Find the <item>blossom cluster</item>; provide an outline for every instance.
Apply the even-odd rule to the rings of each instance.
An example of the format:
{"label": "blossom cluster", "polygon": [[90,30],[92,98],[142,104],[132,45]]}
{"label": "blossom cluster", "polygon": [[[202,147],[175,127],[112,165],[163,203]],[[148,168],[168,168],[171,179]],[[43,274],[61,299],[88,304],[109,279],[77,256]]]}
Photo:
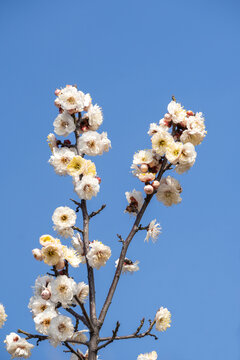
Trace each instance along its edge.
{"label": "blossom cluster", "polygon": [[[173,166],[178,175],[188,171],[194,165],[197,154],[195,150],[195,146],[200,144],[206,135],[204,120],[202,113],[194,113],[190,110],[186,111],[181,105],[172,99],[168,106],[168,111],[159,122],[159,124],[151,123],[148,133],[151,137],[152,149],[141,150],[134,154],[133,161],[131,168],[133,173],[139,180],[145,184],[144,191],[148,195],[156,193],[157,199],[162,202],[167,206],[174,204],[178,204],[182,200],[180,196],[182,189],[178,181],[172,177],[162,178],[159,182],[158,175],[165,159],[166,170]],[[132,195],[131,201],[129,201],[130,193],[126,193],[127,198],[129,205],[126,211],[137,214],[141,207],[142,201],[139,194],[136,196]]]}
{"label": "blossom cluster", "polygon": [[92,156],[102,155],[103,153],[108,151],[111,146],[111,142],[108,138],[106,132],[99,133],[96,131],[103,122],[103,117],[102,110],[97,104],[93,105],[90,94],[85,94],[74,86],[68,85],[64,88],[55,90],[56,97],[55,104],[59,109],[59,114],[53,122],[55,135],[66,137],[72,133],[75,133],[76,143],[74,146],[68,138],[62,142],[51,132],[48,136],[48,141],[52,154],[48,162],[54,167],[55,171],[58,175],[68,175],[72,176],[75,191],[81,199],[89,200],[99,192],[101,179],[97,176],[95,164],[90,160],[83,159],[85,155]]}

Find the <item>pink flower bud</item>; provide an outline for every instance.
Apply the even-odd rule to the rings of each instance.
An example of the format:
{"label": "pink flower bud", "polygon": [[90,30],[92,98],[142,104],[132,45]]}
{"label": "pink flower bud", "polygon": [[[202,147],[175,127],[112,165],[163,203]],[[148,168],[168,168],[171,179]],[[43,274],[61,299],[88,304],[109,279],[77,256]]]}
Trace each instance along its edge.
{"label": "pink flower bud", "polygon": [[148,170],[148,165],[146,164],[142,164],[140,167],[141,172],[146,173]]}
{"label": "pink flower bud", "polygon": [[87,126],[83,126],[82,125],[81,130],[84,132],[88,131],[88,127]]}
{"label": "pink flower bud", "polygon": [[147,182],[151,181],[155,179],[155,174],[149,172],[147,173],[143,173],[139,174],[138,179],[139,177],[139,180],[143,182]]}
{"label": "pink flower bud", "polygon": [[60,259],[60,260],[56,265],[56,270],[60,270],[64,268],[65,266],[65,260],[64,259]]}
{"label": "pink flower bud", "polygon": [[187,111],[187,116],[193,116],[194,115],[193,111]]}
{"label": "pink flower bud", "polygon": [[99,185],[101,182],[101,178],[100,177],[96,177],[97,181],[98,179]]}
{"label": "pink flower bud", "polygon": [[167,112],[164,116],[165,119],[169,121],[171,120],[172,116],[168,113]]}
{"label": "pink flower bud", "polygon": [[51,296],[51,293],[49,289],[47,288],[46,288],[42,291],[41,295],[42,299],[47,300],[49,300]]}
{"label": "pink flower bud", "polygon": [[153,185],[146,185],[144,188],[144,192],[147,194],[152,194],[154,190],[152,186]]}
{"label": "pink flower bud", "polygon": [[55,99],[54,103],[56,107],[60,108],[61,106],[59,102],[59,99]]}
{"label": "pink flower bud", "polygon": [[156,180],[154,180],[152,184],[152,186],[155,188],[153,189],[157,189],[160,185],[160,182]]}
{"label": "pink flower bud", "polygon": [[61,90],[60,89],[56,89],[55,91],[55,95],[58,96],[61,92]]}
{"label": "pink flower bud", "polygon": [[43,259],[42,253],[40,249],[36,248],[32,250],[32,253],[35,259],[39,261],[42,261]]}

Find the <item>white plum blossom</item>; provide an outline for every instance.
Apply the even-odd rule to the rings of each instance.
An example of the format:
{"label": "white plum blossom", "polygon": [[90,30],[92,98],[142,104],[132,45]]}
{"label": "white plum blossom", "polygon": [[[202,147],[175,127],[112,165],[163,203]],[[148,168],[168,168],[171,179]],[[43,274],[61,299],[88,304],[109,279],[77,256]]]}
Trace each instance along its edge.
{"label": "white plum blossom", "polygon": [[170,144],[174,141],[172,137],[168,132],[163,129],[162,129],[157,132],[158,133],[153,134],[152,138],[151,139],[152,143],[152,147],[158,155],[163,156],[166,152],[167,149]]}
{"label": "white plum blossom", "polygon": [[54,134],[53,133],[49,133],[49,135],[47,137],[47,141],[50,148],[53,153],[53,150],[57,148],[57,140]]}
{"label": "white plum blossom", "polygon": [[52,320],[54,317],[58,316],[57,312],[54,310],[50,309],[46,309],[46,310],[40,313],[34,317],[34,319],[36,330],[42,334],[46,335],[48,334],[48,330]]}
{"label": "white plum blossom", "polygon": [[150,352],[152,353],[147,353],[138,355],[137,360],[156,360],[157,358],[157,353],[154,351]]}
{"label": "white plum blossom", "polygon": [[56,265],[61,260],[63,256],[62,245],[58,244],[49,244],[51,245],[44,246],[42,249],[43,260],[46,264],[51,266]]}
{"label": "white plum blossom", "polygon": [[133,160],[133,164],[135,165],[146,164],[150,164],[153,160],[153,156],[152,149],[148,149],[146,150],[141,150],[134,154]]}
{"label": "white plum blossom", "polygon": [[35,297],[40,297],[43,290],[45,290],[47,287],[51,292],[51,283],[54,278],[54,277],[50,275],[47,275],[43,276],[38,276],[36,280],[35,279],[35,284],[33,288]]}
{"label": "white plum blossom", "polygon": [[92,105],[91,104],[88,110],[88,111],[83,118],[85,117],[88,118],[88,124],[89,129],[94,131],[97,130],[102,123],[103,121],[103,116],[101,107],[99,107],[96,103],[94,106]]}
{"label": "white plum blossom", "polygon": [[108,151],[111,144],[110,140],[107,137],[107,133],[104,133],[100,134],[95,131],[87,131],[79,138],[78,145],[77,144],[79,153],[84,154],[91,156],[93,156],[102,155],[104,151]]}
{"label": "white plum blossom", "polygon": [[174,141],[168,145],[166,152],[166,157],[169,162],[173,164],[176,164],[178,161],[182,151],[183,145],[181,142],[174,142]]}
{"label": "white plum blossom", "polygon": [[179,194],[181,193],[182,189],[178,181],[169,175],[167,178],[162,178],[160,182],[160,185],[157,191],[156,195],[158,200],[162,202],[166,206],[172,206],[170,205],[181,203],[182,199]]}
{"label": "white plum blossom", "polygon": [[171,315],[170,311],[166,308],[161,307],[157,312],[155,316],[156,324],[156,330],[161,331],[166,331],[171,325],[170,326],[171,320]]}
{"label": "white plum blossom", "polygon": [[62,109],[67,111],[70,113],[80,112],[90,105],[91,101],[89,94],[86,95],[82,92],[77,90],[77,88],[73,86],[68,85],[63,89],[61,89],[57,99],[57,103]]}
{"label": "white plum blossom", "polygon": [[[79,282],[81,283],[78,283],[76,289],[75,294],[78,299],[81,303],[84,303],[88,296],[89,292],[89,286],[83,282]],[[75,301],[74,299],[74,303],[77,303],[76,299]]]}
{"label": "white plum blossom", "polygon": [[68,261],[70,265],[74,267],[78,267],[80,263],[81,263],[83,262],[82,258],[75,249],[66,247],[67,246],[63,246],[63,257]]}
{"label": "white plum blossom", "polygon": [[51,301],[55,303],[61,302],[62,306],[62,307],[67,308],[71,305],[73,297],[76,292],[76,285],[75,281],[71,278],[69,278],[65,275],[61,275],[56,278],[56,279],[52,281],[51,286],[51,293],[52,293],[51,297]]}
{"label": "white plum blossom", "polygon": [[54,225],[62,229],[71,227],[75,225],[77,216],[74,210],[68,207],[61,207],[63,206],[56,208],[53,214],[52,219]]}
{"label": "white plum blossom", "polygon": [[7,315],[6,315],[4,306],[1,304],[0,305],[0,328],[2,328],[7,318]]}
{"label": "white plum blossom", "polygon": [[67,136],[74,131],[75,131],[76,127],[74,121],[74,120],[70,114],[66,111],[64,111],[64,112],[58,115],[53,124],[54,126],[54,132],[58,135],[66,137]]}
{"label": "white plum blossom", "polygon": [[73,340],[78,341],[82,343],[86,343],[87,339],[87,336],[84,334],[89,332],[89,330],[85,329],[83,329],[85,330],[81,330],[76,332],[75,331],[71,338],[71,340]]}
{"label": "white plum blossom", "polygon": [[93,196],[97,196],[98,191],[99,193],[100,188],[98,179],[90,175],[85,175],[87,176],[83,176],[81,180],[76,182],[75,183],[74,189],[80,199],[90,200]]}
{"label": "white plum blossom", "polygon": [[181,135],[180,139],[183,143],[190,142],[195,146],[200,144],[203,140],[207,133],[205,129],[204,119],[201,112],[197,112],[194,116],[190,116],[187,120],[187,129],[183,131],[182,135]]}
{"label": "white plum blossom", "polygon": [[3,341],[6,345],[6,349],[8,352],[12,357],[12,359],[15,358],[22,358],[26,359],[30,357],[31,355],[31,351],[34,346],[35,345],[28,343],[25,339],[20,337],[18,334],[12,332],[8,335],[7,335],[5,340]]}
{"label": "white plum blossom", "polygon": [[48,309],[51,310],[55,310],[55,305],[52,301],[48,300],[44,300],[41,296],[34,296],[32,297],[31,297],[29,302],[28,307],[32,312],[34,316],[38,315],[38,314],[43,312]]}
{"label": "white plum blossom", "polygon": [[58,317],[53,318],[49,327],[48,332],[49,339],[52,345],[56,347],[60,342],[69,339],[73,336],[74,330],[74,326],[73,326],[71,318],[61,315],[56,316]]}
{"label": "white plum blossom", "polygon": [[87,257],[89,265],[94,268],[99,269],[100,269],[101,266],[105,266],[107,261],[110,257],[111,255],[111,251],[110,247],[105,245],[99,241],[98,240],[94,240],[93,242],[89,244],[90,249],[88,252],[86,257]]}
{"label": "white plum blossom", "polygon": [[84,253],[84,246],[83,242],[79,233],[76,234],[76,235],[72,237],[72,242],[71,240],[72,245],[77,252],[81,260],[81,263],[85,263],[86,261]]}
{"label": "white plum blossom", "polygon": [[61,147],[63,148],[55,148],[54,147],[53,152],[49,160],[50,165],[52,165],[53,166],[56,173],[57,174],[61,176],[68,175],[67,168],[68,165],[74,157],[76,155],[74,150],[66,147]]}
{"label": "white plum blossom", "polygon": [[148,135],[152,136],[153,135],[162,129],[161,128],[161,127],[155,123],[151,123],[149,128]]}
{"label": "white plum blossom", "polygon": [[190,164],[194,164],[196,157],[197,153],[196,152],[193,144],[189,142],[188,142],[183,145],[181,153],[178,162],[183,165]]}
{"label": "white plum blossom", "polygon": [[153,239],[151,240],[155,243],[158,237],[161,232],[161,227],[159,223],[156,223],[156,219],[151,221],[148,227],[146,238],[143,240],[148,242],[150,237],[151,238]]}
{"label": "white plum blossom", "polygon": [[132,192],[125,192],[125,195],[127,200],[129,204],[127,207],[125,211],[126,212],[132,213],[133,215],[137,215],[141,208],[144,202],[142,194],[140,191],[136,191],[134,188]]}
{"label": "white plum blossom", "polygon": [[184,121],[186,116],[186,112],[183,108],[180,103],[178,103],[175,101],[171,101],[168,105],[168,112],[171,116],[172,121],[176,124],[180,123]]}
{"label": "white plum blossom", "polygon": [[[122,273],[131,273],[135,272],[139,270],[139,265],[138,267],[139,262],[138,260],[133,263],[130,259],[126,258],[125,257],[122,269]],[[115,267],[117,268],[119,261],[119,259],[118,258],[115,262]]]}

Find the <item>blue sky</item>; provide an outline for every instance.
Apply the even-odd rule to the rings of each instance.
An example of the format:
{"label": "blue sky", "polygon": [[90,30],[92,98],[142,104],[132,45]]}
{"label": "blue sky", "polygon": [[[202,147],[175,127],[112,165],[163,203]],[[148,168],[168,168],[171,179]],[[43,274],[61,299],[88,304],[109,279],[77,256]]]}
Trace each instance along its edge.
{"label": "blue sky", "polygon": [[[205,113],[208,136],[197,149],[198,155],[196,163],[188,174],[176,176],[183,188],[183,202],[179,205],[168,209],[154,199],[142,221],[144,225],[155,218],[161,223],[163,231],[157,243],[144,243],[144,233],[138,233],[128,252],[129,258],[140,260],[140,271],[132,276],[122,277],[103,329],[103,335],[110,335],[117,320],[121,323],[119,334],[123,335],[134,331],[142,317],[151,318],[160,306],[168,307],[172,314],[172,326],[156,341],[151,338],[114,343],[99,354],[102,360],[136,359],[138,354],[156,350],[160,360],[211,360],[240,359],[239,339],[240,335],[239,278],[240,256],[239,229],[239,182],[238,149],[239,133],[239,64],[240,56],[239,33],[239,3],[235,1],[186,1],[136,0],[109,1],[52,0],[32,1],[2,0],[0,6],[1,68],[1,147],[2,151],[1,200],[2,239],[0,243],[1,265],[1,283],[0,300],[6,307],[9,319],[0,331],[1,345],[7,333],[21,328],[34,333],[34,324],[27,306],[36,276],[47,272],[49,267],[32,259],[31,249],[37,247],[39,235],[53,233],[51,217],[56,206],[71,206],[69,197],[75,197],[70,179],[58,177],[48,163],[50,154],[45,138],[53,130],[52,123],[57,113],[53,104],[55,88],[75,83],[82,91],[91,93],[94,102],[103,107],[104,122],[99,131],[107,131],[112,143],[112,151],[96,159],[97,171],[102,178],[101,193],[88,205],[91,212],[106,202],[107,208],[91,222],[91,239],[97,239],[112,247],[112,255],[106,267],[96,272],[98,310],[102,304],[113,274],[114,262],[118,257],[120,249],[116,233],[126,236],[133,220],[123,213],[126,204],[124,192],[135,188],[140,190],[141,186],[129,172],[134,151],[151,146],[147,133],[150,122],[157,122],[165,112],[172,93],[187,108]],[[43,343],[33,350],[32,360],[62,360],[70,357],[60,350]],[[86,274],[82,268],[72,271],[77,281],[84,281]],[[0,344],[0,359],[7,360],[11,357]]]}

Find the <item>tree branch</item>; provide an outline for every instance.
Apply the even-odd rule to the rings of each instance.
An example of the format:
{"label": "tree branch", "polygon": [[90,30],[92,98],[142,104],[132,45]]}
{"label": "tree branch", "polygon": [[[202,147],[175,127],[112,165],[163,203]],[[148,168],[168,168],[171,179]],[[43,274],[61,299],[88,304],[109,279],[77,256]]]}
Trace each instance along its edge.
{"label": "tree branch", "polygon": [[79,228],[75,226],[72,226],[72,229],[77,231],[83,235],[83,230],[82,230]]}
{"label": "tree branch", "polygon": [[87,327],[91,330],[93,330],[93,326],[92,325],[91,320],[90,320],[85,308],[83,303],[80,302],[76,295],[74,297],[76,301],[81,308],[83,314],[88,324]]}
{"label": "tree branch", "polygon": [[[123,244],[117,268],[115,272],[114,277],[108,292],[107,296],[100,313],[99,320],[99,330],[102,326],[105,318],[110,305],[118,283],[121,273],[124,261],[127,251],[128,247],[137,231],[138,231],[139,224],[145,211],[153,196],[156,192],[156,189],[151,195],[147,195],[134,223],[130,232]],[[161,168],[156,179],[156,180],[160,181],[161,178],[164,172],[166,164],[167,164],[167,160],[168,159],[164,158]]]}
{"label": "tree branch", "polygon": [[112,332],[113,334],[111,338],[104,344],[98,347],[98,351],[99,350],[105,347],[111,343],[113,342],[117,335],[120,325],[121,324],[117,321],[115,329]]}
{"label": "tree branch", "polygon": [[87,320],[86,321],[85,317],[80,315],[72,309],[70,308],[68,308],[64,309],[76,318],[76,319],[80,320],[83,324],[89,328],[90,328],[90,327]]}
{"label": "tree branch", "polygon": [[75,211],[75,212],[79,212],[79,210],[81,207],[81,203],[78,202],[73,199],[69,199],[73,202],[74,202],[75,205],[77,205],[77,207]]}
{"label": "tree branch", "polygon": [[78,359],[83,360],[84,359],[83,356],[82,356],[71,347],[67,342],[66,340],[63,344],[70,350],[70,352],[76,355]]}
{"label": "tree branch", "polygon": [[103,204],[100,209],[99,208],[96,212],[92,212],[89,216],[89,219],[95,216],[101,212],[106,206],[106,204]]}
{"label": "tree branch", "polygon": [[[156,335],[151,333],[151,331],[156,322],[155,320],[152,322],[151,322],[149,327],[145,332],[139,333],[144,323],[144,319],[142,319],[140,325],[134,333],[129,335],[123,336],[115,336],[115,337],[111,342],[115,340],[120,340],[138,338],[142,338],[146,336],[151,336],[155,338],[156,341],[158,338]],[[105,341],[107,342],[106,344],[113,338],[111,337],[104,337],[106,338],[101,338],[100,337],[99,342]],[[98,350],[100,348],[99,346]]]}
{"label": "tree branch", "polygon": [[20,329],[18,329],[17,332],[21,334],[23,334],[27,336],[26,338],[27,340],[30,339],[35,338],[33,339],[38,339],[36,344],[37,344],[38,347],[39,343],[39,342],[43,341],[49,338],[47,337],[49,336],[35,334],[31,334]]}

